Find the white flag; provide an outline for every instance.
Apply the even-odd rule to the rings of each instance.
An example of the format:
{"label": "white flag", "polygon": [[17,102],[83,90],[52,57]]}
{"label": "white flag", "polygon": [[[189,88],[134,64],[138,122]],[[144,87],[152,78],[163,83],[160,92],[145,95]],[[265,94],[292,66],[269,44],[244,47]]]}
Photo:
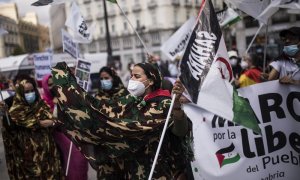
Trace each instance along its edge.
{"label": "white flag", "polygon": [[279,8],[292,9],[296,9],[300,10],[300,1],[298,0],[272,0],[271,4],[261,13],[260,12],[259,16],[256,18],[260,21],[266,24],[269,18],[279,10]]}
{"label": "white flag", "polygon": [[226,0],[237,8],[249,15],[257,19],[257,16],[263,12],[270,3],[270,0]]}
{"label": "white flag", "polygon": [[195,24],[196,20],[196,18],[192,16],[189,20],[184,23],[171,37],[162,45],[161,50],[169,59],[173,61],[177,56],[182,55],[185,47],[188,42],[189,39],[192,32],[192,29]]}
{"label": "white flag", "polygon": [[265,24],[267,24],[268,19],[281,8],[296,9],[300,9],[300,1],[298,0],[248,0],[227,0],[228,2],[232,4],[237,8],[256,19]]}
{"label": "white flag", "polygon": [[83,17],[80,12],[80,10],[76,3],[74,2],[72,2],[71,12],[68,16],[67,21],[66,19],[65,25],[73,31],[73,38],[74,42],[79,43],[90,43],[92,40],[92,35],[91,33],[93,28],[89,28],[86,23]]}

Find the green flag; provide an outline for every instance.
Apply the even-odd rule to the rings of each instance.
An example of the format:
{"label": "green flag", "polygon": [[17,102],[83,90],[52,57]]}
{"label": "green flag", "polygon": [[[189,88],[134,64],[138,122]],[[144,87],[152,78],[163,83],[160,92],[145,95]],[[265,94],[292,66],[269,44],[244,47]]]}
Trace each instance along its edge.
{"label": "green flag", "polygon": [[106,0],[112,3],[117,3],[117,0]]}

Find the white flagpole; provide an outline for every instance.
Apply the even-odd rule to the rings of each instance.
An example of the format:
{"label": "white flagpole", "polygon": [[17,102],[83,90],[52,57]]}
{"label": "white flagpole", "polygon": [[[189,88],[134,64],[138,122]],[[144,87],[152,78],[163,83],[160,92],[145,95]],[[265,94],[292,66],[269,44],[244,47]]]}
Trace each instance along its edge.
{"label": "white flagpole", "polygon": [[176,94],[174,94],[172,98],[171,104],[169,110],[165,123],[161,136],[160,140],[156,153],[152,166],[148,179],[149,180],[151,180],[153,175],[156,164],[158,157],[161,147],[166,131],[168,124],[171,114],[175,100],[176,96]]}
{"label": "white flagpole", "polygon": [[68,176],[69,165],[71,156],[73,142],[71,140],[70,144],[68,157],[66,170],[65,175],[66,176]]}
{"label": "white flagpole", "polygon": [[263,67],[263,73],[265,73],[266,67],[266,59],[267,51],[268,37],[268,32],[269,20],[268,18],[267,22],[265,36],[264,52]]}
{"label": "white flagpole", "polygon": [[146,46],[144,42],[137,31],[136,30],[131,23],[123,10],[119,5],[120,4],[116,3],[119,8],[127,21],[138,37],[143,46],[146,51],[147,54],[150,54],[150,52]]}
{"label": "white flagpole", "polygon": [[[7,121],[9,127],[10,125],[10,121],[7,110],[5,110],[5,114]],[[0,88],[0,93],[1,99],[4,103],[4,99],[2,94],[2,90]]]}
{"label": "white flagpole", "polygon": [[255,39],[259,33],[261,29],[264,25],[265,24],[261,24],[256,33],[252,39],[249,45],[248,46],[247,50],[245,52],[245,56],[247,54],[253,43]]}

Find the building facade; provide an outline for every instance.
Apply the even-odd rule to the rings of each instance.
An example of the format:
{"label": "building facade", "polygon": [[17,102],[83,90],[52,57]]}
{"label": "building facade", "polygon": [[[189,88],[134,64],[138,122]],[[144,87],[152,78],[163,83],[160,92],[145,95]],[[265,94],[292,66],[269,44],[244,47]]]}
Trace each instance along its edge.
{"label": "building facade", "polygon": [[[124,69],[128,62],[140,62],[144,60],[146,51],[155,54],[162,55],[160,49],[161,45],[165,41],[191,16],[196,16],[200,6],[201,0],[166,0],[162,1],[158,0],[119,0],[118,3],[129,20],[131,25],[126,20],[122,12],[118,7],[118,5],[106,1],[109,29],[110,34],[112,51],[113,56],[118,56],[121,60]],[[84,17],[88,25],[95,24],[95,31],[93,34],[93,41],[88,45],[84,45],[81,50],[82,51],[91,53],[100,52],[106,52],[107,47],[105,21],[103,0],[76,0]],[[145,44],[147,49],[144,49],[140,41],[131,26],[139,33]],[[67,16],[69,14],[71,5],[69,3],[66,7]],[[162,56],[162,60],[166,57]]]}
{"label": "building facade", "polygon": [[19,40],[18,29],[18,25],[16,21],[8,17],[0,15],[0,29],[4,29],[9,33],[0,36],[0,58],[2,57],[6,57],[12,55],[17,47],[19,47]]}
{"label": "building facade", "polygon": [[23,18],[19,16],[18,9],[15,3],[9,3],[5,4],[0,4],[0,27],[4,29],[9,32],[1,37],[0,38],[0,57],[6,57],[12,55],[17,48],[20,52],[28,53],[41,52],[50,47],[49,32],[48,28],[39,24],[37,15],[34,12],[28,13]]}
{"label": "building facade", "polygon": [[[167,59],[161,54],[160,47],[190,16],[196,16],[200,7],[201,0],[166,0],[162,1],[158,0],[120,0],[117,2],[131,23],[134,29],[138,31],[146,45],[146,50],[142,45],[137,36],[119,8],[116,4],[106,1],[109,29],[113,56],[119,56],[123,65],[123,71],[129,62],[141,62],[145,56],[145,52],[161,55],[162,59]],[[103,4],[104,0],[76,0],[88,25],[95,24],[95,30],[92,43],[81,46],[81,52],[84,53],[106,52],[107,48],[104,9]],[[224,35],[228,50],[233,49],[237,49],[241,55],[243,55],[259,27],[258,21],[251,17],[237,10],[243,19],[236,24],[223,30]],[[282,9],[273,15],[269,22],[268,29],[268,45],[267,52],[270,57],[275,57],[280,53],[281,49],[279,36],[279,32],[284,29],[293,26],[300,26],[300,18],[298,12]],[[250,49],[250,52],[254,52],[259,53],[263,52],[265,40],[265,33],[266,29],[264,26],[261,30]],[[223,0],[212,0],[216,11],[221,10],[226,6]],[[69,15],[71,4],[66,4],[66,14]]]}
{"label": "building facade", "polygon": [[57,5],[51,6],[49,11],[50,15],[50,35],[51,49],[55,52],[62,52],[62,45],[61,28],[62,30],[65,26],[66,16],[65,8],[65,4],[59,4],[61,5]]}

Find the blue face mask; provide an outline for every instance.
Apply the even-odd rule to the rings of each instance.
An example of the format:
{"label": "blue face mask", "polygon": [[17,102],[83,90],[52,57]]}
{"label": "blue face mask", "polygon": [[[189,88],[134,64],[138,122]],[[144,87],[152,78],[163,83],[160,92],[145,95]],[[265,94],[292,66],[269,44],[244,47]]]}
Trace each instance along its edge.
{"label": "blue face mask", "polygon": [[284,46],[283,52],[287,55],[290,56],[295,56],[299,50],[297,43],[296,45],[294,45]]}
{"label": "blue face mask", "polygon": [[25,98],[28,103],[31,104],[35,101],[36,97],[36,96],[35,92],[31,92],[29,93],[25,93]]}
{"label": "blue face mask", "polygon": [[101,80],[101,86],[103,90],[111,90],[113,83],[112,85],[112,80]]}

